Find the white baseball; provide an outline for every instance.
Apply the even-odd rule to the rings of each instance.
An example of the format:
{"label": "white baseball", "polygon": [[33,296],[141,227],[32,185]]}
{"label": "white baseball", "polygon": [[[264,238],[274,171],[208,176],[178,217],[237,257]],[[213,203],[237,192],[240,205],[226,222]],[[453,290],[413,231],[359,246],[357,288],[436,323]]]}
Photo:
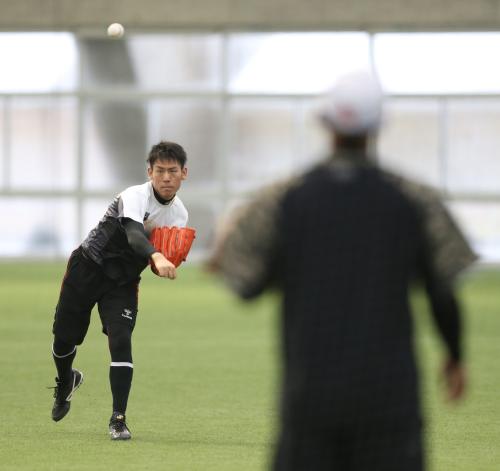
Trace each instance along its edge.
{"label": "white baseball", "polygon": [[109,37],[116,38],[121,38],[124,34],[124,26],[119,23],[113,23],[108,26],[107,30],[107,34]]}

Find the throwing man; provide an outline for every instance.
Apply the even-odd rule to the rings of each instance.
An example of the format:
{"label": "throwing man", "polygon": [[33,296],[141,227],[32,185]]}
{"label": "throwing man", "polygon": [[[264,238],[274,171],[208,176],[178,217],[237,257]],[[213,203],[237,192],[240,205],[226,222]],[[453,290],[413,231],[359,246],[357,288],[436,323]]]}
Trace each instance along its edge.
{"label": "throwing man", "polygon": [[182,182],[187,176],[186,153],[179,144],[163,141],[152,147],[147,160],[149,182],[127,188],[114,199],[102,219],[82,243],[71,255],[63,281],[53,323],[53,357],[57,370],[52,419],[58,421],[64,418],[69,411],[73,394],[83,381],[83,373],[71,367],[79,345],[83,342],[89,326],[91,311],[97,303],[104,333],[108,336],[111,361],[109,374],[113,403],[113,412],[108,426],[112,440],[130,439],[131,435],[125,420],[125,416],[133,371],[131,338],[137,317],[140,274],[149,262],[157,276],[172,279],[176,278],[176,266],[149,242],[148,237],[154,228],[169,226],[186,227],[189,214],[177,194]]}

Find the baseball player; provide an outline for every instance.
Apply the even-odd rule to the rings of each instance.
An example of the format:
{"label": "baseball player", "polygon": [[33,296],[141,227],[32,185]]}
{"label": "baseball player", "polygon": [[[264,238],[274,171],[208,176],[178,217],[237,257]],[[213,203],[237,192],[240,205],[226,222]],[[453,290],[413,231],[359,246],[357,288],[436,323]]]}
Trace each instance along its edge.
{"label": "baseball player", "polygon": [[113,403],[113,410],[109,425],[109,432],[113,440],[131,439],[131,435],[126,423],[125,416],[133,371],[131,340],[138,309],[138,290],[141,272],[149,263],[156,275],[172,280],[176,278],[176,266],[149,242],[148,237],[154,228],[169,226],[185,227],[188,220],[188,212],[177,194],[182,182],[187,176],[186,153],[179,144],[163,141],[152,147],[147,160],[149,181],[143,184],[129,187],[119,194],[109,206],[104,216],[83,242],[70,256],[56,309],[53,326],[54,339],[52,352],[57,372],[52,419],[59,422],[69,411],[73,394],[83,382],[83,373],[71,367],[79,345],[83,342],[89,325],[92,308],[97,304],[104,332],[108,337],[111,360],[109,374]]}
{"label": "baseball player", "polygon": [[245,299],[256,297],[265,290],[276,287],[282,295],[282,317],[281,321],[283,369],[281,404],[281,428],[274,461],[275,471],[402,471],[422,471],[423,464],[417,370],[415,365],[408,291],[413,280],[422,282],[429,298],[433,316],[446,349],[443,371],[449,399],[456,400],[462,396],[466,384],[461,341],[460,309],[454,293],[454,281],[459,273],[474,261],[475,256],[435,191],[385,171],[377,165],[369,146],[381,123],[382,94],[377,82],[369,73],[347,75],[339,80],[322,109],[321,118],[332,138],[332,157],[302,175],[259,192],[259,196],[238,212],[227,226],[211,260],[211,268],[219,272],[232,290]]}

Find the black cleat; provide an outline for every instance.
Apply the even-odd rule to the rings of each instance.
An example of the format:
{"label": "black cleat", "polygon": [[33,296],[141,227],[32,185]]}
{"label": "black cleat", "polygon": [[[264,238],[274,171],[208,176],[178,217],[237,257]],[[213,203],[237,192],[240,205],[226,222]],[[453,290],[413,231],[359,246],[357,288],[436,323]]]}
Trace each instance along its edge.
{"label": "black cleat", "polygon": [[74,369],[72,371],[73,375],[71,384],[65,385],[57,378],[55,378],[56,384],[54,388],[54,395],[55,401],[52,410],[52,419],[57,422],[64,418],[70,410],[71,402],[73,394],[83,382],[83,373]]}
{"label": "black cleat", "polygon": [[112,440],[126,440],[131,439],[131,434],[126,424],[126,420],[125,415],[119,412],[113,412],[113,413],[110,419],[109,428],[109,432]]}

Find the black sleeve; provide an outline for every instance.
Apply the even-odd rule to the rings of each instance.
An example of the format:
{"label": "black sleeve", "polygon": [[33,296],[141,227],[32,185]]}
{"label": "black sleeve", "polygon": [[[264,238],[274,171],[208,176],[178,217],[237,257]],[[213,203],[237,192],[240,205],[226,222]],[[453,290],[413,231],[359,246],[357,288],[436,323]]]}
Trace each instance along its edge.
{"label": "black sleeve", "polygon": [[156,251],[147,238],[142,224],[129,218],[122,218],[121,222],[126,234],[129,245],[136,254],[147,259]]}
{"label": "black sleeve", "polygon": [[459,362],[462,358],[462,353],[461,342],[462,332],[461,311],[455,295],[453,286],[449,280],[445,280],[438,272],[434,266],[433,259],[425,241],[422,245],[422,252],[420,255],[420,274],[423,279],[424,285],[429,298],[432,314],[437,327],[444,341],[452,359]]}
{"label": "black sleeve", "polygon": [[425,279],[425,285],[429,298],[433,315],[438,329],[447,346],[450,356],[455,360],[459,362],[462,358],[461,341],[462,329],[460,308],[452,288],[448,285],[431,276]]}

